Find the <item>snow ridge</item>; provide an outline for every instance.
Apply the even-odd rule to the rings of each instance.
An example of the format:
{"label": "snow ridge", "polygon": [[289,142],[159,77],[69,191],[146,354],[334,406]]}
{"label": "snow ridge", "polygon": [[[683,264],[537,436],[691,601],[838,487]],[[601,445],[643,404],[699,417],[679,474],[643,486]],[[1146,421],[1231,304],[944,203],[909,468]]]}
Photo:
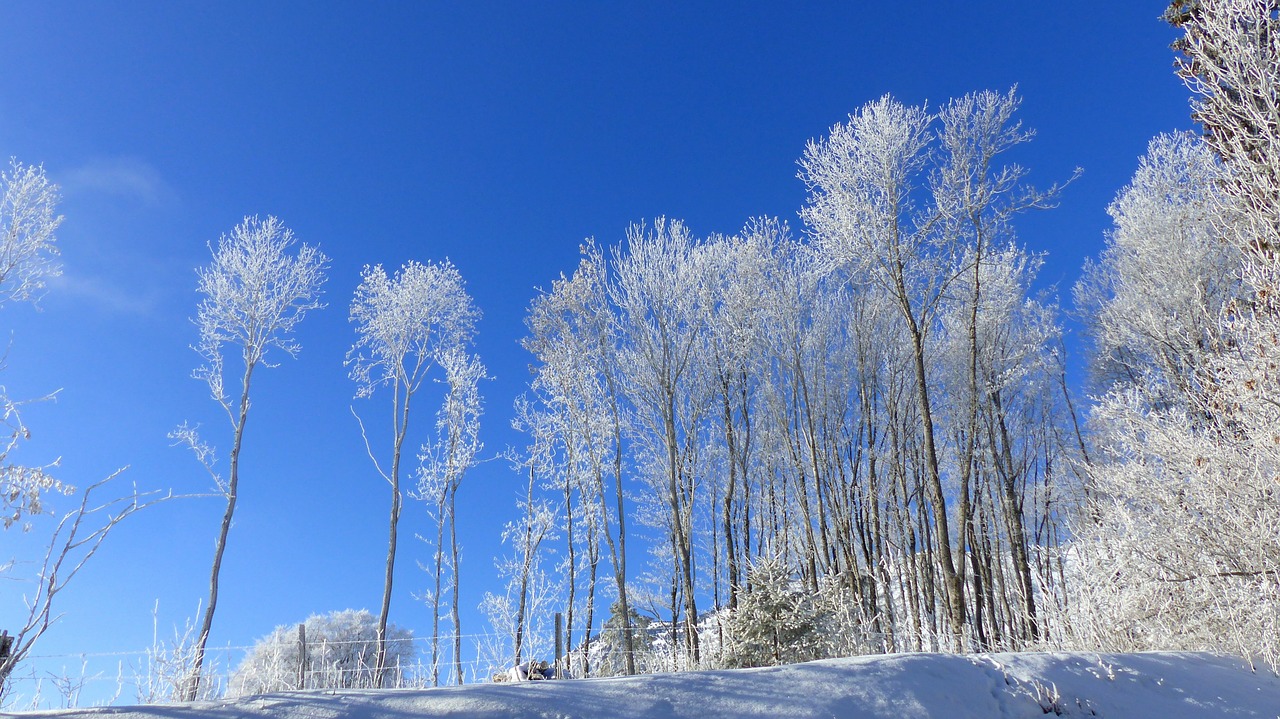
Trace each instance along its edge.
{"label": "snow ridge", "polygon": [[1277,717],[1280,713],[1280,678],[1270,672],[1252,670],[1238,659],[1195,653],[1096,654],[1071,653],[1020,653],[981,655],[906,654],[829,660],[760,669],[705,671],[598,679],[473,685],[421,690],[366,690],[285,692],[229,701],[163,706],[101,708],[20,714],[24,719],[405,719],[412,717],[579,719],[606,717],[642,719],[729,719],[788,717],[799,719],[863,719],[936,718],[955,719],[1030,718],[1039,716],[1184,719],[1208,717]]}

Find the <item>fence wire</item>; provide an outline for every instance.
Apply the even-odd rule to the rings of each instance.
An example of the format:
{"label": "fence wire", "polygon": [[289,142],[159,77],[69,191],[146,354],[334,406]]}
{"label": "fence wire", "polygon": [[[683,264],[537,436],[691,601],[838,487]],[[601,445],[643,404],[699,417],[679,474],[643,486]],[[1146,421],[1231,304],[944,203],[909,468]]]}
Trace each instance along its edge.
{"label": "fence wire", "polygon": [[[180,685],[188,676],[165,671],[165,663],[181,665],[180,648],[157,646],[137,650],[30,654],[9,678],[0,709],[17,711],[131,704],[159,704],[173,702]],[[419,655],[411,664],[389,667],[387,688],[426,688],[437,685],[432,676],[439,677],[439,686],[453,685],[460,664],[465,683],[488,682],[511,668],[492,656],[485,656],[485,648],[512,643],[512,636],[503,633],[483,632],[439,636],[434,642],[448,656],[456,639],[471,647],[474,656],[457,661],[450,656],[432,665],[422,654],[429,654],[434,639],[428,635],[387,639],[390,648],[409,646]],[[207,648],[202,683],[210,689],[201,696],[210,699],[227,696],[238,671],[252,653],[264,649],[259,645],[227,645]],[[373,668],[367,664],[347,667],[325,666],[304,669],[306,689],[320,691],[370,686],[359,683],[361,675],[369,676]],[[323,656],[326,650],[374,644],[374,639],[307,640],[306,651]],[[678,661],[655,662],[652,647],[634,651],[635,656],[652,661],[640,663],[642,673],[680,669]],[[580,646],[564,652],[561,677],[570,678],[583,675],[570,669],[594,662],[585,660]],[[636,637],[670,636],[671,626],[631,626]],[[605,635],[620,636],[624,628],[614,625],[589,628],[594,645]],[[286,642],[272,647],[277,654],[266,658],[297,664],[298,658],[285,656],[285,651],[297,647]],[[622,661],[627,654],[621,647],[609,647],[609,657]],[[304,687],[281,684],[267,691],[290,691]],[[574,638],[586,637],[587,628],[574,627]]]}

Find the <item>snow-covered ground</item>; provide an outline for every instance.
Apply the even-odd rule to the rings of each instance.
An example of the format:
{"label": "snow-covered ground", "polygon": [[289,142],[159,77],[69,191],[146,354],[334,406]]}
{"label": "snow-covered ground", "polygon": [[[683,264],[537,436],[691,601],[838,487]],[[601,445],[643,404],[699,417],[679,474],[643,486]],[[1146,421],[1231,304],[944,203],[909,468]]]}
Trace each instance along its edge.
{"label": "snow-covered ground", "polygon": [[399,719],[426,717],[586,719],[607,717],[717,719],[756,717],[888,718],[939,717],[950,719],[1043,716],[1186,719],[1210,717],[1280,717],[1280,678],[1262,668],[1255,672],[1238,660],[1202,654],[1171,653],[1107,654],[1026,653],[965,656],[922,654],[854,658],[750,670],[708,671],[608,679],[491,684],[421,690],[371,690],[287,692],[229,701],[185,705],[103,708],[19,714],[23,717],[122,719]]}

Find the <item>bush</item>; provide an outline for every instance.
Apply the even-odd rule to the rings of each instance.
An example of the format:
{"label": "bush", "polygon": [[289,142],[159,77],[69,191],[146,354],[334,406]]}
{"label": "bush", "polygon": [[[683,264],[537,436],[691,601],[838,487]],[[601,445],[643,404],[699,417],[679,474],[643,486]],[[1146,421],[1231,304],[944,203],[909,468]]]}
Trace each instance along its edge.
{"label": "bush", "polygon": [[[301,686],[299,682],[300,653],[297,625],[282,625],[257,642],[231,676],[227,693],[233,697],[284,690],[365,688],[374,686],[377,649],[376,619],[366,610],[346,610],[322,615],[313,615],[305,621],[306,659]],[[383,686],[398,686],[404,683],[406,669],[416,661],[417,652],[411,631],[388,625],[387,666]]]}

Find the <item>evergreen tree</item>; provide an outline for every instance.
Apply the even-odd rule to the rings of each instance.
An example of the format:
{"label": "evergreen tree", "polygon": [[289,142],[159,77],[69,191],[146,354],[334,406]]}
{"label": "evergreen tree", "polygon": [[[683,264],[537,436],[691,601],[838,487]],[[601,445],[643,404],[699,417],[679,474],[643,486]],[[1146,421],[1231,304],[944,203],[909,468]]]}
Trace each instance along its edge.
{"label": "evergreen tree", "polygon": [[789,568],[781,557],[764,555],[752,562],[748,575],[750,590],[740,598],[736,609],[731,612],[726,628],[725,665],[736,668],[779,665],[819,658],[821,641],[817,614],[812,602],[793,579]]}

